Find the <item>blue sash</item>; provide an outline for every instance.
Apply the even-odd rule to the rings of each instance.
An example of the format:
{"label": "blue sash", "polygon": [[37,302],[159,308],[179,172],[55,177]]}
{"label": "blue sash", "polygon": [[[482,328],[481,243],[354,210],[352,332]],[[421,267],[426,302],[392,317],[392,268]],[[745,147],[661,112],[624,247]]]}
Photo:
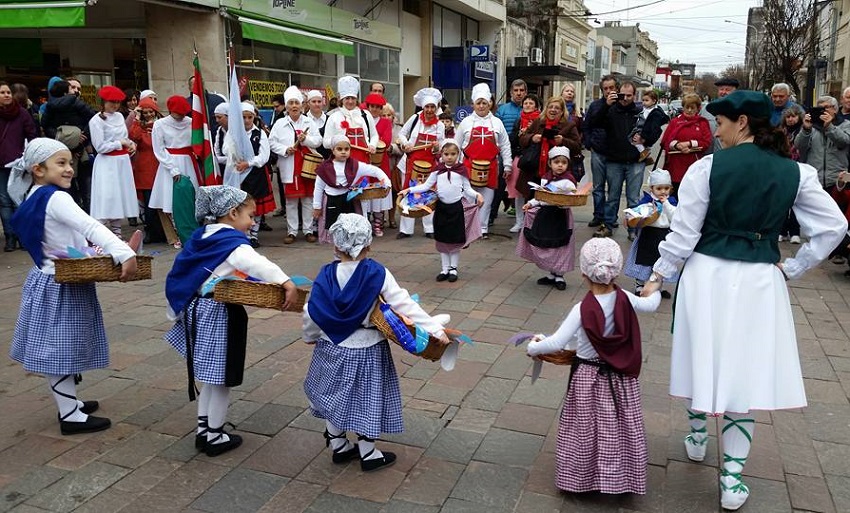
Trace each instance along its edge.
{"label": "blue sash", "polygon": [[46,185],[38,188],[18,207],[11,219],[11,226],[13,231],[33,260],[36,266],[40,268],[43,264],[44,256],[43,246],[44,228],[47,204],[54,193],[61,190],[57,185]]}

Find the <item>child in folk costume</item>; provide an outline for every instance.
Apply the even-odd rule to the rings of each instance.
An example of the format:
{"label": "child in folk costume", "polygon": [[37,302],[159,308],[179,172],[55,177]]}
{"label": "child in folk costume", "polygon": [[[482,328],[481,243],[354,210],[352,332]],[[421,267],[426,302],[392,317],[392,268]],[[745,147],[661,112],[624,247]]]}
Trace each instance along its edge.
{"label": "child in folk costume", "polygon": [[[304,310],[304,340],[315,345],[312,360],[304,382],[304,387],[313,415],[326,421],[325,439],[331,449],[333,463],[344,463],[359,457],[362,471],[369,472],[391,465],[397,459],[395,454],[378,450],[374,441],[383,433],[399,433],[403,431],[402,409],[399,382],[387,340],[368,320],[380,295],[396,312],[409,318],[428,333],[446,341],[442,321],[426,313],[397,282],[392,273],[382,265],[368,257],[372,240],[371,227],[365,217],[355,214],[342,214],[330,228],[337,260],[323,267],[314,281],[309,301]],[[359,444],[352,444],[347,438],[346,431],[358,433]]]}
{"label": "child in folk costume", "polygon": [[213,153],[216,163],[222,176],[227,162],[227,158],[223,152],[223,147],[226,134],[228,129],[229,111],[229,102],[222,102],[214,108],[214,116],[216,120],[217,126],[215,133],[211,134],[212,138]]}
{"label": "child in folk costume", "polygon": [[284,244],[295,243],[299,228],[299,204],[300,206],[301,229],[307,242],[316,242],[317,238],[313,232],[312,201],[315,180],[305,178],[300,174],[304,166],[304,154],[313,154],[312,150],[322,145],[322,138],[314,124],[307,116],[302,114],[302,93],[297,87],[291,86],[284,93],[285,106],[287,115],[273,125],[269,138],[270,150],[278,155],[278,171],[283,182],[286,208],[287,235],[284,239]]}
{"label": "child in folk costume", "polygon": [[341,99],[341,104],[338,109],[328,116],[323,139],[323,146],[328,149],[333,149],[333,142],[336,135],[343,135],[348,138],[351,146],[351,157],[362,163],[370,164],[370,154],[375,152],[379,137],[374,121],[370,115],[359,108],[358,100],[360,89],[359,81],[355,78],[350,76],[343,76],[338,81],[338,92]]}
{"label": "child in folk costume", "polygon": [[[437,110],[442,98],[441,92],[434,88],[422,88],[414,96],[414,102],[416,106],[422,108],[421,112],[413,114],[405,123],[398,134],[398,140],[405,153],[399,161],[398,168],[403,173],[402,189],[410,187],[413,179],[414,162],[419,161],[427,162],[433,171],[437,163],[436,153],[445,137],[445,125],[439,121]],[[415,218],[401,217],[397,239],[411,237],[415,228]],[[433,214],[421,218],[426,237],[431,237],[434,231]]]}
{"label": "child in folk costume", "polygon": [[160,217],[168,242],[176,248],[182,247],[175,225],[173,212],[184,210],[190,206],[181,204],[187,200],[178,195],[179,206],[174,204],[174,184],[180,180],[189,180],[196,190],[202,180],[198,164],[192,149],[191,138],[191,119],[188,115],[192,108],[184,97],[175,95],[168,98],[167,105],[170,115],[154,122],[152,133],[152,145],[159,164],[151,195],[150,208],[160,210]]}
{"label": "child in folk costume", "polygon": [[[387,103],[385,98],[381,94],[371,93],[366,97],[365,104],[375,124],[380,142],[384,142],[384,150],[381,154],[381,161],[378,166],[389,180],[390,176],[390,149],[393,139],[392,128],[392,121],[382,116],[383,108]],[[382,238],[385,218],[385,212],[394,209],[392,194],[388,194],[381,199],[365,200],[361,202],[364,215],[372,214],[373,234]]]}
{"label": "child in folk costume", "polygon": [[425,182],[400,192],[400,194],[419,193],[436,188],[438,200],[434,216],[434,222],[436,247],[441,256],[442,271],[435,279],[439,282],[444,281],[457,282],[460,250],[467,246],[481,235],[478,213],[483,200],[482,195],[474,191],[468,179],[468,172],[465,166],[459,162],[460,150],[456,141],[452,139],[444,139],[441,145],[441,161]]}
{"label": "child in folk costume", "polygon": [[[553,286],[559,290],[565,290],[566,283],[563,277],[565,273],[573,270],[575,257],[574,222],[571,208],[552,205],[532,199],[522,206],[525,215],[523,229],[519,237],[516,250],[517,255],[536,264],[540,268],[551,274],[537,280],[537,284]],[[564,146],[556,146],[548,151],[548,167],[546,175],[541,179],[541,185],[554,188],[554,192],[567,192],[575,189],[574,179],[570,171],[570,150]]]}
{"label": "child in folk costume", "polygon": [[[263,130],[255,125],[254,121],[256,116],[254,106],[244,101],[241,105],[242,115],[242,124],[240,128],[239,120],[233,120],[234,126],[228,130],[223,147],[223,152],[226,158],[225,174],[223,179],[224,184],[239,188],[246,192],[254,198],[267,198],[272,192],[271,185],[265,166],[270,156],[270,148],[268,138]],[[255,205],[262,208],[254,211],[254,224],[250,227],[249,236],[251,245],[255,248],[261,246],[258,238],[262,216],[275,210],[273,200],[270,205],[266,202]],[[229,137],[233,130],[241,129],[246,132],[254,155],[246,156],[238,156],[235,142]]]}
{"label": "child in folk costume", "polygon": [[178,321],[164,337],[187,361],[190,401],[195,399],[195,380],[202,382],[203,386],[198,396],[196,447],[212,457],[236,448],[243,442],[241,436],[225,433],[224,426],[228,408],[230,387],[241,385],[243,377],[247,336],[247,313],[242,305],[216,302],[206,290],[213,280],[231,275],[239,271],[266,282],[282,284],[285,291],[284,310],[297,299],[297,289],[285,273],[275,264],[257,253],[252,247],[246,234],[254,223],[254,200],[245,192],[229,185],[200,187],[196,204],[196,217],[215,221],[196,230],[176,258],[166,280],[166,296],[170,308],[169,316]]}
{"label": "child in folk costume", "polygon": [[[658,248],[658,244],[665,239],[670,230],[670,225],[676,210],[676,200],[671,195],[673,191],[670,173],[663,169],[656,169],[649,174],[649,190],[634,209],[639,209],[641,205],[652,205],[659,214],[658,218],[650,224],[644,225],[638,228],[636,233],[637,237],[632,244],[626,261],[624,274],[635,279],[635,294],[640,294],[644,284],[652,273],[652,267],[660,256]],[[671,298],[670,292],[662,289],[661,294],[663,298]],[[676,273],[664,281],[676,282],[678,277]],[[629,212],[635,210],[627,209],[627,217]]]}
{"label": "child in folk costume", "polygon": [[91,215],[109,227],[120,238],[122,219],[139,216],[139,210],[130,157],[136,150],[136,144],[130,139],[124,117],[118,110],[126,95],[115,86],[103,86],[98,93],[103,103],[103,109],[89,121],[92,145],[98,154],[94,162],[92,174]]}
{"label": "child in folk costume", "polygon": [[[488,239],[488,224],[495,190],[498,185],[498,174],[501,170],[506,178],[510,175],[512,159],[509,137],[501,120],[494,116],[491,111],[491,93],[487,83],[479,83],[472,88],[472,99],[474,112],[464,118],[456,128],[456,138],[464,154],[464,162],[470,172],[470,180],[474,182],[482,177],[474,176],[480,173],[472,168],[473,161],[489,161],[490,163],[486,186],[476,186],[473,188],[484,196],[484,204],[480,213],[483,239]],[[503,165],[503,170],[499,169],[499,155]]]}
{"label": "child in folk costume", "polygon": [[527,354],[533,357],[565,350],[577,350],[559,423],[556,454],[556,486],[562,490],[574,493],[594,491],[613,494],[627,493],[646,494],[648,453],[638,377],[641,366],[641,335],[636,312],[653,312],[661,302],[659,293],[643,299],[621,289],[613,283],[622,268],[623,257],[618,244],[611,238],[593,238],[583,245],[580,254],[580,269],[589,289],[582,302],[574,306],[556,332],[551,336],[536,335],[528,345]]}
{"label": "child in folk costume", "polygon": [[111,426],[110,419],[90,416],[99,406],[98,401],[79,401],[76,395],[76,375],[88,370],[106,368],[109,362],[107,339],[94,283],[80,284],[59,284],[54,281],[55,266],[47,251],[65,251],[69,246],[81,249],[88,246],[87,240],[99,245],[118,264],[122,265],[121,280],[131,279],[136,271],[135,252],[108,229],[81,209],[67,192],[73,177],[72,154],[63,143],[48,138],[37,138],[30,142],[20,159],[13,163],[2,163],[12,168],[9,183],[9,194],[18,207],[11,221],[12,227],[35,264],[28,273],[22,291],[21,302],[10,351],[11,358],[21,363],[26,371],[45,375],[57,405],[61,432],[66,435],[104,430]]}
{"label": "child in folk costume", "polygon": [[347,136],[338,133],[331,144],[333,159],[326,160],[320,164],[316,171],[317,176],[313,196],[313,218],[318,220],[320,242],[327,243],[331,242],[328,230],[340,215],[344,213],[356,213],[362,203],[356,199],[349,200],[347,196],[350,188],[364,177],[372,177],[377,179],[386,187],[392,186],[389,179],[381,169],[366,163],[359,162],[351,154],[351,145]]}

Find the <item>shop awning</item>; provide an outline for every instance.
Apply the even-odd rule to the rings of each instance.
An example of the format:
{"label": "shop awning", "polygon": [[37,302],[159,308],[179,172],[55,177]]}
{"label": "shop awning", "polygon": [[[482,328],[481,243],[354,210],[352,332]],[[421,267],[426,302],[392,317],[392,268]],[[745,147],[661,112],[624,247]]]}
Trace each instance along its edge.
{"label": "shop awning", "polygon": [[16,0],[0,0],[0,28],[37,28],[60,27],[85,27],[85,11],[86,1],[62,1],[32,0],[28,1]]}
{"label": "shop awning", "polygon": [[506,75],[508,83],[515,79],[521,78],[554,81],[575,81],[584,79],[585,73],[569,67],[558,65],[550,65],[548,66],[510,66],[506,68]]}
{"label": "shop awning", "polygon": [[355,55],[353,43],[342,39],[297,29],[245,16],[239,15],[235,17],[241,24],[243,38],[255,40],[277,45],[293,47],[302,49],[351,57]]}

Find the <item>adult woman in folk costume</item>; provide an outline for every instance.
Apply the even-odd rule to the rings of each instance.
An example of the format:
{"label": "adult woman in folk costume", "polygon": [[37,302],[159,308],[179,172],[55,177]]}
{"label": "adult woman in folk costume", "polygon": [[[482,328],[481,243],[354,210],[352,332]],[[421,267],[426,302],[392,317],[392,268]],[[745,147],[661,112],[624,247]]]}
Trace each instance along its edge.
{"label": "adult woman in folk costume", "polygon": [[374,121],[370,115],[360,109],[358,100],[360,88],[359,80],[350,76],[343,76],[338,81],[338,93],[341,99],[341,106],[328,117],[323,138],[323,146],[328,149],[332,149],[334,136],[341,134],[347,136],[351,145],[351,157],[363,163],[370,164],[370,154],[374,153],[379,141],[379,136]]}
{"label": "adult woman in folk costume", "polygon": [[[437,113],[438,106],[442,98],[441,92],[434,88],[422,88],[414,96],[414,102],[417,107],[421,107],[421,111],[411,116],[403,126],[398,135],[398,140],[405,153],[399,161],[398,168],[403,172],[402,189],[410,188],[414,165],[417,160],[427,162],[433,171],[437,163],[436,152],[445,137],[445,125],[439,121]],[[401,217],[398,238],[410,237],[413,233],[415,228],[415,218]],[[433,219],[433,214],[421,218],[426,237],[434,232]]]}
{"label": "adult woman in folk costume", "polygon": [[317,238],[313,233],[312,210],[312,201],[315,179],[304,178],[301,174],[304,164],[304,155],[313,154],[313,150],[321,145],[322,137],[312,120],[302,113],[302,93],[297,87],[291,86],[284,93],[285,106],[287,115],[273,125],[269,138],[269,144],[272,152],[278,155],[277,165],[284,189],[288,235],[283,239],[285,244],[295,243],[299,227],[299,201],[300,205],[301,228],[308,242],[316,242]]}
{"label": "adult woman in folk costume", "polygon": [[[488,85],[483,82],[473,87],[472,92],[473,112],[461,121],[456,130],[456,138],[464,155],[464,163],[470,171],[470,179],[474,189],[484,197],[484,204],[480,212],[482,227],[482,239],[488,239],[488,223],[494,195],[494,191],[498,184],[499,160],[497,156],[501,155],[504,176],[509,176],[511,171],[511,150],[509,137],[502,122],[491,113],[491,93]],[[485,186],[475,186],[475,182],[481,178],[482,171],[474,169],[474,161],[486,161],[490,163]]]}
{"label": "adult woman in folk costume", "polygon": [[[749,451],[755,425],[751,411],[805,407],[806,401],[786,280],[800,277],[807,270],[819,264],[842,239],[847,229],[847,221],[819,184],[815,168],[791,161],[785,136],[770,125],[772,103],[762,92],[738,91],[708,105],[707,110],[717,118],[717,136],[725,149],[695,162],[684,176],[679,193],[680,203],[669,234],[659,246],[660,257],[641,294],[647,296],[659,288],[664,277],[673,275],[679,265],[686,261],[677,290],[673,336],[670,395],[689,398],[690,433],[684,440],[689,459],[702,461],[707,451],[706,415],[722,416],[723,460],[720,480],[722,508],[736,510],[744,503],[750,493],[741,476]],[[793,257],[780,261],[777,237],[790,208],[811,238]]]}

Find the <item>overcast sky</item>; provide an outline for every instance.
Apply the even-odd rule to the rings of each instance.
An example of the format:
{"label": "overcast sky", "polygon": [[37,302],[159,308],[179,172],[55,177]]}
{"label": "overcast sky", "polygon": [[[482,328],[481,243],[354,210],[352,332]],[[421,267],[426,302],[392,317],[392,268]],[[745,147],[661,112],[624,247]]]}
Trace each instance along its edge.
{"label": "overcast sky", "polygon": [[[625,25],[640,24],[641,30],[648,31],[651,38],[658,43],[660,59],[696,64],[696,73],[719,72],[732,64],[744,62],[747,17],[748,9],[763,4],[758,0],[666,0],[656,3],[651,0],[585,0],[585,4],[592,13],[597,14],[599,22],[619,20]],[[589,19],[590,26],[597,27],[603,26]],[[630,8],[618,13],[602,14]]]}

